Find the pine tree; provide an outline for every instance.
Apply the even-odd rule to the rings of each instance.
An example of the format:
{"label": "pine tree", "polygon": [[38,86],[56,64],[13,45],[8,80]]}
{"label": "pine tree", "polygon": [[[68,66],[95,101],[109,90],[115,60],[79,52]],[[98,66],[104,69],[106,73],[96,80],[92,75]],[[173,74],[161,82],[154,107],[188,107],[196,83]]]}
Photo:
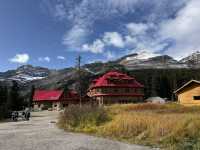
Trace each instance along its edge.
{"label": "pine tree", "polygon": [[5,86],[0,86],[0,105],[6,104],[7,102],[8,94],[8,90],[6,86],[4,87]]}
{"label": "pine tree", "polygon": [[8,104],[10,109],[13,110],[21,110],[23,108],[24,102],[22,98],[20,97],[19,90],[19,86],[17,82],[15,81],[12,82],[13,84],[9,93],[9,104]]}
{"label": "pine tree", "polygon": [[33,98],[35,90],[35,86],[33,85],[32,85],[29,99],[28,106],[30,109],[32,107],[33,103]]}
{"label": "pine tree", "polygon": [[8,94],[8,90],[6,86],[0,86],[0,119],[2,119],[8,117],[8,113],[9,111],[7,106]]}

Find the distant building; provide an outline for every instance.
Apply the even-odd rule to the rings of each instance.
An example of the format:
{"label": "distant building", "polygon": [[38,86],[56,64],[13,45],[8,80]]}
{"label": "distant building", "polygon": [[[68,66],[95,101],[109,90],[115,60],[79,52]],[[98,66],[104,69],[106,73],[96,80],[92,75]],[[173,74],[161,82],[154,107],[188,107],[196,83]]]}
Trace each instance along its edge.
{"label": "distant building", "polygon": [[45,109],[59,110],[65,107],[66,107],[71,104],[79,104],[79,96],[77,92],[72,90],[65,92],[62,90],[37,90],[34,92],[33,101],[34,105],[34,109],[44,110]]}
{"label": "distant building", "polygon": [[176,94],[176,98],[177,98],[179,103],[185,105],[200,105],[200,81],[194,80],[192,80],[190,81],[175,91],[174,92],[175,96]]}
{"label": "distant building", "polygon": [[88,91],[87,95],[90,97],[100,105],[107,104],[121,103],[125,103],[142,102],[143,100],[144,95],[143,90],[144,86],[141,84],[134,78],[122,73],[114,71],[112,71],[105,74],[101,77],[97,79],[93,80]]}

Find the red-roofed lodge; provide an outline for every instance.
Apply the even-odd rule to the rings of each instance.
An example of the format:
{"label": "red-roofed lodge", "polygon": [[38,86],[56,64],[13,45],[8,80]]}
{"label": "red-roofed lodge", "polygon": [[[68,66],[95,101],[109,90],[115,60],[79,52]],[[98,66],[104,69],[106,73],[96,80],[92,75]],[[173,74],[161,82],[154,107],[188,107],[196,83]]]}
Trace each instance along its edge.
{"label": "red-roofed lodge", "polygon": [[33,101],[34,105],[34,109],[42,110],[49,109],[55,110],[59,110],[71,104],[79,104],[79,96],[77,92],[72,90],[67,91],[65,92],[62,90],[37,90],[34,92]]}
{"label": "red-roofed lodge", "polygon": [[125,103],[143,102],[144,92],[143,93],[144,86],[137,81],[136,80],[136,79],[125,74],[115,71],[111,71],[105,74],[101,77],[97,79],[93,80],[88,91],[87,95],[90,97],[100,105],[106,104]]}

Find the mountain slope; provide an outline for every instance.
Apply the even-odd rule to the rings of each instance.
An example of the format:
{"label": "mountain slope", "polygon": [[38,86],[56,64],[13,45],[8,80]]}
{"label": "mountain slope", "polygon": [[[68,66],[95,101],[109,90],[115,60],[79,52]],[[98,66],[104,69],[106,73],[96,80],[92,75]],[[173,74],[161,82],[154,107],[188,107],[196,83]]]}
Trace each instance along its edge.
{"label": "mountain slope", "polygon": [[188,68],[187,64],[180,62],[167,55],[158,56],[147,58],[149,57],[143,57],[138,54],[133,54],[135,55],[128,55],[122,58],[124,59],[118,59],[118,63],[124,66],[129,70],[142,69],[165,69],[169,68],[173,69],[180,68]]}
{"label": "mountain slope", "polygon": [[[163,75],[164,79],[160,79],[159,75],[165,71],[170,71],[167,73],[171,74],[177,71],[177,79],[184,77],[184,78],[180,80],[178,84],[182,83],[182,81],[187,81],[191,79],[191,78],[196,79],[200,79],[198,74],[195,73],[197,68],[194,68],[186,63],[182,61],[178,61],[167,55],[151,57],[142,57],[137,54],[132,54],[123,57],[115,61],[106,62],[106,63],[99,62],[88,64],[82,66],[81,75],[82,85],[84,93],[85,93],[91,81],[101,75],[110,70],[119,70],[125,72],[134,76],[140,81],[146,85],[148,89],[155,89],[155,87],[149,87],[149,82],[153,80],[148,78],[158,76],[156,80],[154,81],[159,81],[166,80],[165,72]],[[18,81],[21,89],[21,92],[24,97],[28,97],[31,87],[34,85],[36,89],[62,89],[66,87],[69,88],[78,90],[78,85],[79,77],[76,68],[69,68],[58,70],[51,70],[46,68],[38,67],[34,67],[29,65],[25,65],[20,67],[15,70],[11,70],[0,74],[0,84],[11,86],[12,84],[12,80]],[[188,74],[186,79],[181,73],[183,71],[184,74]],[[149,71],[152,76],[148,77]],[[155,82],[154,86],[159,86]],[[171,84],[171,80],[169,79],[169,80]],[[198,77],[195,76],[198,75]]]}
{"label": "mountain slope", "polygon": [[188,56],[180,60],[181,63],[184,63],[191,67],[198,68],[200,68],[200,52],[198,51],[195,52]]}
{"label": "mountain slope", "polygon": [[6,72],[2,73],[0,73],[0,79],[3,80],[13,80],[18,81],[22,83],[30,82],[30,81],[43,79],[49,76],[53,71],[46,68],[40,67],[34,67],[30,65],[25,65],[20,67],[15,70],[10,70]]}
{"label": "mountain slope", "polygon": [[[185,58],[184,58],[180,61],[178,61],[167,55],[158,56],[157,54],[149,54],[145,51],[138,54],[136,53],[124,56],[114,61],[110,61],[106,63],[100,62],[93,63],[89,64],[85,64],[82,68],[84,71],[95,76],[103,73],[109,70],[125,70],[123,69],[131,70],[152,69],[170,69],[191,68],[200,68],[200,52],[193,53],[189,56]],[[38,80],[42,82],[44,79],[44,81],[49,80],[49,78],[62,78],[63,74],[69,74],[73,69],[74,68],[69,68],[61,70],[51,70],[47,68],[39,67],[34,67],[30,65],[25,65],[20,67],[15,70],[10,70],[6,72],[2,73],[0,73],[0,81],[7,80],[15,80],[21,83],[22,84],[26,84],[33,81],[37,81]],[[54,79],[50,80],[54,81]]]}
{"label": "mountain slope", "polygon": [[[105,73],[106,71],[111,70],[126,70],[124,69],[131,70],[152,69],[170,69],[189,68],[194,67],[191,62],[195,61],[195,65],[196,68],[200,68],[200,61],[196,61],[200,59],[200,52],[194,53],[192,55],[185,58],[180,61],[178,61],[167,55],[159,56],[155,54],[148,54],[147,52],[143,52],[138,54],[136,53],[124,56],[119,59],[105,63],[99,62],[88,64],[82,66],[82,69],[89,74],[91,74],[94,76]],[[9,80],[14,80],[19,82],[22,84],[27,84],[30,82],[39,80],[41,83],[46,84],[41,81],[46,81],[47,84],[51,77],[52,82],[53,81],[58,78],[58,80],[62,78],[63,78],[63,74],[64,74],[68,75],[73,69],[74,68],[69,68],[61,70],[51,70],[47,68],[39,67],[34,67],[30,65],[25,65],[20,67],[15,70],[10,70],[6,72],[2,73],[0,73],[0,81]],[[55,80],[57,81],[55,82],[61,82],[59,81]],[[150,57],[153,56],[155,57]]]}

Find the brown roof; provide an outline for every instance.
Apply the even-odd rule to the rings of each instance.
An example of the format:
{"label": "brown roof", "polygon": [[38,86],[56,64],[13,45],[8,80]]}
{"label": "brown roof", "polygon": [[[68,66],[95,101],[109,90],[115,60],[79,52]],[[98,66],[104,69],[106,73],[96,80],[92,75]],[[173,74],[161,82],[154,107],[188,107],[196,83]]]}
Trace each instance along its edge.
{"label": "brown roof", "polygon": [[173,92],[176,93],[177,93],[181,90],[185,88],[191,84],[194,83],[200,84],[200,81],[195,80],[191,80],[178,89]]}

